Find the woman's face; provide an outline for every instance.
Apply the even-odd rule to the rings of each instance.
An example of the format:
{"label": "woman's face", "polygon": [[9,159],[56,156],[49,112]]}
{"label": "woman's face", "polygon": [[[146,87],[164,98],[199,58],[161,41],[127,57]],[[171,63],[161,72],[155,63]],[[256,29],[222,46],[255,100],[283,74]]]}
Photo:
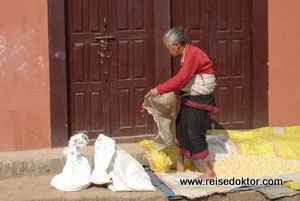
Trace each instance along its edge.
{"label": "woman's face", "polygon": [[176,42],[172,45],[168,45],[170,44],[168,39],[165,39],[163,42],[165,47],[173,57],[178,57],[182,56],[182,52],[180,51],[180,47],[179,43]]}

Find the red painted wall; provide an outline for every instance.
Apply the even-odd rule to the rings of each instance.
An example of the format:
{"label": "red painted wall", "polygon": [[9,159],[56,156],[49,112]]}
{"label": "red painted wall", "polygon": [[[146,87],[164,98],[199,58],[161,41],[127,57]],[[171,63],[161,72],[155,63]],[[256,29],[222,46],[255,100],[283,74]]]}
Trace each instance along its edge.
{"label": "red painted wall", "polygon": [[50,147],[50,118],[49,95],[49,74],[47,12],[47,0],[0,0],[0,98],[0,138],[2,139],[0,145],[0,151],[10,151],[36,149]]}
{"label": "red painted wall", "polygon": [[300,28],[299,24],[300,12],[300,0],[269,0],[269,80],[269,126],[293,126],[300,125],[300,64],[299,60],[300,48]]}

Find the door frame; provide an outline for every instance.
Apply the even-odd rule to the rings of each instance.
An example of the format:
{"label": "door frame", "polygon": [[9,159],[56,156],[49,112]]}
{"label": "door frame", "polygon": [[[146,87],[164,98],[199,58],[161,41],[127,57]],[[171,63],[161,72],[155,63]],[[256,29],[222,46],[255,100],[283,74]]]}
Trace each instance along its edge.
{"label": "door frame", "polygon": [[[47,0],[48,8],[48,28],[49,50],[50,93],[50,124],[51,148],[65,146],[69,138],[68,112],[69,108],[68,104],[67,75],[67,46],[66,11],[67,5],[65,0]],[[252,118],[251,127],[256,128],[268,125],[268,0],[252,0],[252,13],[251,17],[252,39],[252,71],[252,92],[253,96],[252,113]],[[165,31],[170,28],[171,20],[171,0],[154,0],[154,19],[155,29],[154,36],[155,76],[155,85],[162,83],[172,76],[171,69],[171,59],[168,54],[164,49],[162,45],[162,37]]]}
{"label": "door frame", "polygon": [[252,96],[253,100],[252,109],[252,117],[251,128],[257,128],[267,126],[269,125],[269,114],[268,106],[269,98],[268,94],[269,88],[269,81],[268,54],[269,54],[268,49],[268,0],[252,0],[252,17],[251,15],[252,24],[250,25],[252,29],[252,50],[253,52],[251,62],[252,60]]}
{"label": "door frame", "polygon": [[66,24],[63,22],[66,22],[66,4],[65,0],[48,0],[48,27],[49,61],[50,83],[50,130],[51,146],[52,148],[66,146],[69,138],[68,117],[68,107],[67,100],[68,102],[67,81],[67,61],[66,30]]}

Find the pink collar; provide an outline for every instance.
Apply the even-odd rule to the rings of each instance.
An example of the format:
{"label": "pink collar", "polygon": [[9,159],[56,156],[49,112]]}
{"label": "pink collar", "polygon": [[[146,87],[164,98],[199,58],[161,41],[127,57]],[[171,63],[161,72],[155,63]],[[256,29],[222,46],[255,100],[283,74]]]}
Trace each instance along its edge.
{"label": "pink collar", "polygon": [[181,65],[183,65],[185,56],[189,46],[190,46],[190,44],[186,44],[186,45],[183,51],[183,56],[181,58]]}

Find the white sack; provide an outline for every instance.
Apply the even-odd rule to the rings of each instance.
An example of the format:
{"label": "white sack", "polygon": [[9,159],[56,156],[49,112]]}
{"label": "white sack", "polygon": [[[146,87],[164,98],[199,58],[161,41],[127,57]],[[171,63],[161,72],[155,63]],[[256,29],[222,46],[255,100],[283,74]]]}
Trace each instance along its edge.
{"label": "white sack", "polygon": [[104,135],[100,134],[97,139],[95,143],[94,167],[94,169],[90,179],[92,183],[97,184],[105,184],[111,182],[111,177],[108,173],[108,168],[115,152],[115,142],[114,140],[106,139],[109,138]]}
{"label": "white sack", "polygon": [[95,166],[91,176],[91,181],[95,184],[103,184],[107,183],[110,190],[115,191],[155,191],[150,178],[143,168],[141,164],[129,154],[120,148],[116,146],[114,140],[100,133],[95,143],[95,154],[94,158]]}
{"label": "white sack", "polygon": [[62,152],[67,156],[67,161],[63,169],[62,173],[57,175],[51,180],[50,184],[55,188],[62,191],[78,191],[87,188],[91,185],[90,178],[91,172],[91,168],[87,158],[80,152],[78,152],[77,148],[81,148],[87,145],[89,141],[87,135],[83,134],[82,132],[71,137],[69,142],[69,146]]}

